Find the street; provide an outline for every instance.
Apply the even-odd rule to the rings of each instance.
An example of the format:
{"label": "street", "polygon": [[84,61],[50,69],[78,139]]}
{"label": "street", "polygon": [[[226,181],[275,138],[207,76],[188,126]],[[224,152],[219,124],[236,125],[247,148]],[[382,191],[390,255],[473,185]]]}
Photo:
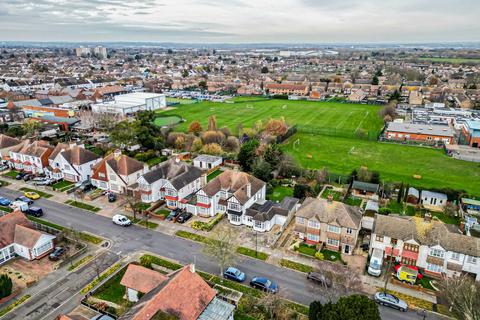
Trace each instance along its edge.
{"label": "street", "polygon": [[[188,240],[167,235],[158,231],[148,230],[135,225],[126,228],[114,225],[110,219],[96,214],[45,199],[35,200],[35,205],[43,208],[45,216],[41,218],[60,225],[69,227],[79,231],[84,231],[99,235],[112,241],[109,262],[113,263],[120,256],[130,255],[137,251],[148,251],[169,258],[182,264],[195,262],[199,270],[219,274],[219,268],[213,260],[202,253],[202,245]],[[288,269],[272,265],[262,261],[245,257],[238,260],[237,267],[247,274],[247,283],[254,276],[263,276],[271,278],[280,285],[280,294],[286,298],[307,305],[314,300],[325,300],[310,291],[311,286],[307,281],[304,274]],[[14,319],[21,315],[33,319],[52,319],[60,312],[65,312],[75,304],[69,302],[71,298],[77,303],[74,294],[92,279],[95,275],[81,272],[86,266],[68,276],[74,278],[76,285],[67,291],[63,291],[62,281],[37,298],[33,297],[12,313],[4,317],[4,319]],[[413,311],[404,313],[388,308],[380,307],[381,314],[383,319],[423,319]],[[0,195],[12,199],[19,195],[18,191],[0,188]],[[438,319],[433,314],[429,314],[427,319]],[[79,277],[77,282],[75,275]]]}

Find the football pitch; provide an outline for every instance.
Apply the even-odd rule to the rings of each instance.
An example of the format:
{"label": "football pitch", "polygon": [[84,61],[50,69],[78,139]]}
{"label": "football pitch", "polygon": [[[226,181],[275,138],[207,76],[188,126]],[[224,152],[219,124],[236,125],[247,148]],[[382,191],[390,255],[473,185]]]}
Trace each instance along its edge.
{"label": "football pitch", "polygon": [[283,117],[289,125],[297,125],[314,129],[324,130],[326,129],[353,134],[359,130],[378,134],[382,128],[383,122],[378,116],[379,106],[330,102],[293,101],[276,99],[270,100],[246,101],[242,99],[232,103],[201,102],[196,104],[182,105],[175,107],[170,110],[157,112],[160,116],[181,115],[186,121],[174,128],[179,131],[186,131],[191,121],[199,121],[204,129],[206,127],[210,116],[215,114],[218,127],[227,127],[233,132],[237,133],[239,124],[245,127],[251,127],[258,121],[262,121],[264,125],[269,119]]}
{"label": "football pitch", "polygon": [[[443,150],[370,141],[299,133],[291,137],[284,145],[284,150],[291,154],[304,168],[317,169],[326,167],[332,172],[347,175],[354,169],[364,166],[380,172],[382,180],[394,182],[403,182],[415,186],[426,188],[442,188],[447,187],[459,190],[464,190],[474,195],[480,195],[480,164],[458,160],[448,157]],[[420,175],[422,179],[415,179],[413,175]]]}

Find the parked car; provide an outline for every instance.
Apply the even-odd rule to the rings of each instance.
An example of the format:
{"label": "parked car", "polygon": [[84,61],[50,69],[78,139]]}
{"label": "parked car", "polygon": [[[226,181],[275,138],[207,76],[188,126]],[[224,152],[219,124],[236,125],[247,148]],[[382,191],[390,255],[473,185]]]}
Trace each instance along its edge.
{"label": "parked car", "polygon": [[178,216],[175,221],[179,223],[184,223],[189,220],[192,216],[192,213],[186,212],[184,212],[179,215]]}
{"label": "parked car", "polygon": [[38,207],[30,207],[24,211],[23,212],[28,215],[34,216],[35,217],[39,217],[43,216],[43,209]]}
{"label": "parked car", "polygon": [[50,260],[55,261],[59,260],[60,258],[66,251],[64,247],[55,247],[54,251],[51,254],[50,252],[49,258]]}
{"label": "parked car", "polygon": [[386,306],[400,310],[406,312],[408,309],[408,304],[404,301],[389,293],[381,291],[382,292],[377,292],[374,297],[374,299],[377,303],[381,305]]}
{"label": "parked car", "polygon": [[16,210],[18,209],[24,212],[29,209],[29,203],[28,203],[24,201],[18,200],[18,197],[17,200],[13,201],[9,206],[12,210]]}
{"label": "parked car", "polygon": [[165,220],[169,221],[173,221],[181,212],[181,210],[178,209],[172,210]]}
{"label": "parked car", "polygon": [[25,202],[29,205],[33,204],[35,202],[31,199],[30,199],[25,196],[20,196],[18,197],[14,200],[19,201]]}
{"label": "parked car", "polygon": [[127,218],[127,217],[123,215],[117,214],[118,215],[114,215],[112,219],[113,223],[122,226],[129,226],[132,224],[131,220]]}
{"label": "parked car", "polygon": [[38,193],[31,191],[26,191],[28,192],[24,192],[24,196],[30,199],[35,200],[36,200],[40,198],[40,195]]}
{"label": "parked car", "polygon": [[25,175],[27,175],[27,173],[21,172],[17,174],[15,178],[17,180],[22,180]]}
{"label": "parked car", "polygon": [[53,182],[53,180],[49,179],[41,178],[43,179],[35,180],[34,179],[33,184],[36,185],[44,185],[48,186],[52,184]]}
{"label": "parked car", "polygon": [[82,191],[83,192],[87,192],[95,188],[91,182],[89,181],[84,181],[78,186],[78,190]]}
{"label": "parked car", "polygon": [[108,202],[115,202],[117,198],[115,193],[110,192],[108,193],[107,194]]}
{"label": "parked car", "polygon": [[9,199],[2,197],[0,199],[0,205],[3,206],[8,206],[12,203],[11,202]]}
{"label": "parked car", "polygon": [[312,281],[318,284],[320,284],[326,287],[330,288],[332,285],[332,280],[324,275],[324,274],[317,272],[308,272],[307,277],[307,279]]}
{"label": "parked car", "polygon": [[244,281],[246,277],[244,272],[242,272],[236,268],[232,267],[230,267],[223,273],[224,278],[240,282],[242,282]]}
{"label": "parked car", "polygon": [[26,174],[21,178],[25,181],[28,181],[34,178],[34,175],[32,174]]}
{"label": "parked car", "polygon": [[250,286],[254,288],[258,289],[274,294],[278,292],[279,288],[277,284],[267,278],[263,277],[254,277],[250,282]]}
{"label": "parked car", "polygon": [[0,171],[4,171],[10,168],[9,167],[8,165],[7,165],[0,165]]}

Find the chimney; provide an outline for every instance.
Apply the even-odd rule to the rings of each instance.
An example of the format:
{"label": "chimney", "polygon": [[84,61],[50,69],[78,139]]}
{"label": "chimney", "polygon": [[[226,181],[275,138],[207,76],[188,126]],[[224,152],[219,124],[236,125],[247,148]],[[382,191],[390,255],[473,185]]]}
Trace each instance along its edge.
{"label": "chimney", "polygon": [[195,273],[195,264],[191,263],[193,264],[190,264],[189,268],[191,273]]}
{"label": "chimney", "polygon": [[424,217],[424,221],[427,222],[431,222],[432,218],[432,215],[428,212],[426,213],[425,213]]}
{"label": "chimney", "polygon": [[249,199],[252,195],[251,194],[251,184],[252,183],[248,182],[246,188],[247,192],[247,196]]}
{"label": "chimney", "polygon": [[115,149],[114,153],[114,157],[118,159],[122,154],[120,149]]}

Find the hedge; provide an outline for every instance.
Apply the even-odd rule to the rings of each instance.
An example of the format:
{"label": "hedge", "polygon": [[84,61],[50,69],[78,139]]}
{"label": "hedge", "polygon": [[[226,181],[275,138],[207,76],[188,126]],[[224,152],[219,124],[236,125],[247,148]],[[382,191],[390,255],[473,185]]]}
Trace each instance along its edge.
{"label": "hedge", "polygon": [[313,267],[311,266],[300,263],[285,259],[283,259],[280,261],[280,265],[287,268],[298,271],[306,273],[311,272],[313,271]]}
{"label": "hedge", "polygon": [[223,219],[224,215],[222,214],[217,214],[214,218],[207,223],[200,221],[194,221],[192,224],[192,228],[196,230],[200,230],[209,232],[210,231],[212,230],[215,225],[216,225]]}
{"label": "hedge", "polygon": [[237,249],[237,253],[264,261],[268,259],[269,256],[270,255],[263,252],[257,251],[244,247],[238,247]]}

